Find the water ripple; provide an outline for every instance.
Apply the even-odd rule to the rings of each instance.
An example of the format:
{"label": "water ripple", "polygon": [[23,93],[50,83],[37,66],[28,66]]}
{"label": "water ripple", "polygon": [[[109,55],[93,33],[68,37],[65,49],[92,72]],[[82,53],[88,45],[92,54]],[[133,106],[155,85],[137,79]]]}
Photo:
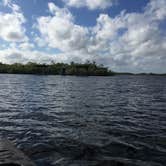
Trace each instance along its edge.
{"label": "water ripple", "polygon": [[18,75],[0,75],[0,137],[6,137],[11,140],[40,166],[51,166],[55,165],[60,166],[105,166],[114,165],[149,166],[164,166],[166,162],[166,78],[157,76],[126,76],[104,77],[92,77],[48,76]]}

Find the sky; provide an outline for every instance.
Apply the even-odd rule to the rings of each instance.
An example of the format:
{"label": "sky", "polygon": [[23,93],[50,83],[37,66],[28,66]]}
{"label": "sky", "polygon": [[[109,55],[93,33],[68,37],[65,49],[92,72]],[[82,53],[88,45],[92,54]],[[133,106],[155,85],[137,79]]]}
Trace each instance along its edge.
{"label": "sky", "polygon": [[69,63],[73,61],[76,62],[83,63],[87,61],[94,61],[99,64],[102,64],[117,72],[127,72],[140,73],[145,72],[162,73],[166,73],[166,0],[0,0],[0,62],[5,63],[23,63],[32,62],[43,63],[60,62]]}

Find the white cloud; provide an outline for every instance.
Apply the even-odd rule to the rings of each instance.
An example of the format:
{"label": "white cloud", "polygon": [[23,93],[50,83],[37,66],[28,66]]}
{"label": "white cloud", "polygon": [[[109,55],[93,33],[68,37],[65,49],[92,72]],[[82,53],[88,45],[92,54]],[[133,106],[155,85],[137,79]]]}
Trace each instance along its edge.
{"label": "white cloud", "polygon": [[115,0],[62,0],[67,4],[65,5],[78,8],[81,7],[86,7],[92,10],[97,9],[104,9],[109,7],[112,6]]}
{"label": "white cloud", "polygon": [[23,50],[30,50],[34,48],[35,47],[34,44],[27,42],[23,42],[25,43],[21,43],[19,46],[19,48],[21,48]]}
{"label": "white cloud", "polygon": [[14,48],[7,48],[9,49],[0,50],[0,62],[5,63],[11,64],[14,63],[25,63],[32,62],[45,63],[49,63],[56,58],[54,57],[56,56],[45,53],[37,51],[26,50]]}
{"label": "white cloud", "polygon": [[158,1],[154,0],[151,0],[147,6],[146,6],[145,10],[145,14],[150,16],[152,13],[152,18],[156,20],[157,18],[157,20],[161,20],[165,18],[166,16],[166,1],[164,0],[156,0]]}
{"label": "white cloud", "polygon": [[11,2],[13,1],[11,0],[2,0],[3,5],[10,8],[14,11],[16,12],[21,11],[20,7],[16,4]]}
{"label": "white cloud", "polygon": [[14,63],[24,63],[24,64],[29,62],[46,63],[51,63],[52,61],[57,62],[63,62],[67,63],[73,61],[73,60],[76,62],[82,62],[89,59],[91,55],[87,56],[84,56],[84,58],[79,56],[81,54],[76,52],[68,53],[50,54],[42,51],[30,50],[19,48],[12,46],[11,47],[2,49],[0,51],[0,62],[3,63],[11,64]]}
{"label": "white cloud", "polygon": [[[59,8],[53,3],[49,3],[48,6],[50,12],[50,16],[42,16],[38,18],[35,26],[39,31],[41,35],[34,34],[34,41],[38,46],[46,48],[56,48],[63,52],[55,55],[39,51],[35,51],[34,45],[25,40],[25,30],[23,26],[25,19],[21,13],[17,11],[14,11],[6,14],[0,13],[0,38],[10,42],[11,41],[21,41],[18,46],[14,43],[10,44],[10,48],[6,49],[4,46],[0,52],[0,60],[5,63],[21,62],[25,63],[29,61],[44,63],[50,62],[53,60],[57,62],[72,62],[70,61],[84,62],[87,60],[94,60],[98,63],[101,63],[116,71],[131,72],[166,72],[166,40],[165,31],[160,26],[166,19],[166,0],[151,0],[141,13],[127,13],[123,11],[118,15],[113,18],[105,14],[100,14],[96,21],[96,25],[92,27],[84,27],[76,24],[73,16],[67,8]],[[14,19],[15,25],[10,24]],[[21,37],[18,35],[22,33]],[[18,28],[15,28],[16,24]]]}
{"label": "white cloud", "polygon": [[11,4],[11,0],[2,0],[4,6],[9,6]]}
{"label": "white cloud", "polygon": [[4,4],[12,9],[12,12],[8,13],[4,13],[0,12],[0,38],[6,41],[11,42],[21,42],[27,40],[25,33],[24,22],[25,24],[26,20],[24,16],[21,11],[19,6],[15,4],[11,3],[12,2],[8,0],[4,0]]}
{"label": "white cloud", "polygon": [[57,48],[64,52],[59,59],[70,62],[73,59],[81,61],[90,60],[95,60],[108,66],[115,70],[120,71],[131,71],[136,72],[140,71],[155,72],[162,72],[161,68],[166,72],[165,64],[166,64],[165,56],[166,49],[165,45],[166,41],[166,37],[162,33],[159,25],[166,17],[166,9],[165,11],[166,1],[164,0],[158,0],[160,1],[151,0],[145,8],[143,13],[125,13],[123,10],[120,14],[113,18],[110,17],[106,14],[102,14],[97,18],[97,22],[96,26],[89,28],[83,27],[74,23],[74,18],[67,8],[60,8],[56,6],[52,3],[49,4],[49,10],[53,15],[38,18],[38,28],[41,34],[41,39],[47,42],[50,47]]}
{"label": "white cloud", "polygon": [[60,9],[52,3],[49,3],[49,8],[51,13],[54,14],[53,16],[43,17],[38,18],[38,24],[37,26],[39,30],[42,35],[42,38],[47,42],[50,47],[61,49],[63,51],[71,51],[76,50],[83,49],[86,43],[87,33],[87,28],[82,27],[78,25],[74,24],[73,17],[69,11],[65,8]]}

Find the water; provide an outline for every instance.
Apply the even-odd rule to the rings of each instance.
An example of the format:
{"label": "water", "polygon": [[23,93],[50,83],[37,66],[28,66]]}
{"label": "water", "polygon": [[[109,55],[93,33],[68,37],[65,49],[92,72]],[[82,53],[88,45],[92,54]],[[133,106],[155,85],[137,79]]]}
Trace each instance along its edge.
{"label": "water", "polygon": [[33,160],[40,166],[49,166],[53,165],[62,166],[109,166],[114,160],[123,162],[129,165],[152,166],[165,165],[166,161],[166,77],[154,76],[125,76],[103,77],[81,77],[59,76],[12,75],[0,75],[0,137],[6,137],[11,140]]}

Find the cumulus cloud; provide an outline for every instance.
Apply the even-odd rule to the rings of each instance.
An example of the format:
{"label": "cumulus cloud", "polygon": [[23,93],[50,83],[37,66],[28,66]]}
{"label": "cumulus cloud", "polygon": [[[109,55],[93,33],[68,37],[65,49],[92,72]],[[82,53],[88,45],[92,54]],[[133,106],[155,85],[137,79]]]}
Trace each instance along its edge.
{"label": "cumulus cloud", "polygon": [[11,42],[21,42],[27,40],[25,33],[24,22],[25,24],[26,20],[24,16],[21,11],[20,7],[18,5],[11,3],[12,2],[8,0],[4,0],[4,5],[5,5],[12,9],[12,12],[8,13],[4,13],[0,12],[0,38],[6,41]]}
{"label": "cumulus cloud", "polygon": [[52,55],[38,51],[26,50],[15,48],[7,48],[9,49],[0,50],[0,60],[2,63],[6,63],[10,64],[15,63],[22,63],[24,64],[30,62],[45,63],[49,63],[53,60],[55,60],[55,56],[53,55]]}
{"label": "cumulus cloud", "polygon": [[[41,51],[24,49],[20,48],[17,48],[16,46],[12,46],[8,48],[4,48],[0,50],[0,62],[3,63],[11,64],[16,63],[22,63],[24,64],[29,62],[44,63],[51,63],[52,61],[57,62],[63,62],[67,63],[72,61],[79,62],[84,61],[79,55],[77,52],[67,53],[52,54]],[[89,57],[85,56],[85,59],[88,60],[88,58]],[[90,54],[89,56],[91,56]]]}
{"label": "cumulus cloud", "polygon": [[160,23],[166,19],[166,1],[164,0],[154,1],[156,0],[151,0],[148,4],[144,9],[143,13],[127,13],[123,11],[118,15],[116,17],[112,18],[106,14],[102,14],[97,18],[96,25],[93,27],[88,28],[75,24],[74,18],[67,8],[58,8],[54,3],[49,3],[49,10],[54,15],[50,16],[46,16],[38,18],[38,22],[37,26],[41,34],[41,38],[43,38],[47,42],[50,47],[57,48],[63,51],[65,56],[62,56],[61,60],[62,59],[70,61],[70,60],[75,59],[82,61],[87,59],[92,60],[96,60],[97,62],[105,64],[115,70],[120,71],[132,71],[136,72],[140,71],[155,72],[161,72],[161,68],[164,68],[166,72],[165,65],[166,61],[164,60],[166,56],[165,54],[166,50],[166,37],[162,34],[162,30],[160,27]]}
{"label": "cumulus cloud", "polygon": [[[23,26],[25,19],[20,10],[12,9],[12,13],[0,13],[0,38],[10,42],[11,41],[19,41],[19,44],[10,44],[10,48],[3,47],[0,53],[0,60],[5,63],[9,63],[18,62],[25,63],[29,61],[43,63],[48,63],[52,61],[59,62],[69,62],[73,61],[80,62],[84,62],[87,60],[92,60],[105,65],[116,71],[131,72],[157,72],[159,73],[166,72],[166,38],[165,31],[162,27],[161,24],[165,22],[166,18],[166,0],[151,0],[144,9],[142,13],[132,12],[134,13],[128,13],[123,11],[118,15],[113,18],[106,14],[100,14],[96,21],[96,25],[92,27],[86,27],[76,24],[74,17],[68,8],[61,8],[52,3],[48,3],[48,7],[50,14],[47,16],[41,16],[37,18],[37,21],[35,26],[39,32],[39,35],[35,34],[34,37],[34,41],[38,46],[46,48],[53,48],[58,49],[62,52],[54,55],[40,51],[35,51],[35,46],[29,43],[25,36],[25,30]],[[78,2],[76,0],[71,2]],[[14,24],[11,24],[12,20]]]}
{"label": "cumulus cloud", "polygon": [[97,9],[104,9],[108,7],[112,6],[115,1],[116,0],[62,0],[67,4],[65,5],[78,8],[82,7],[86,7],[92,10]]}
{"label": "cumulus cloud", "polygon": [[71,51],[83,49],[86,44],[87,40],[87,28],[82,27],[78,25],[74,24],[73,17],[67,8],[59,8],[52,3],[49,3],[49,9],[53,16],[43,17],[38,18],[38,24],[37,26],[42,36],[48,44],[50,47],[57,48],[63,51]]}

